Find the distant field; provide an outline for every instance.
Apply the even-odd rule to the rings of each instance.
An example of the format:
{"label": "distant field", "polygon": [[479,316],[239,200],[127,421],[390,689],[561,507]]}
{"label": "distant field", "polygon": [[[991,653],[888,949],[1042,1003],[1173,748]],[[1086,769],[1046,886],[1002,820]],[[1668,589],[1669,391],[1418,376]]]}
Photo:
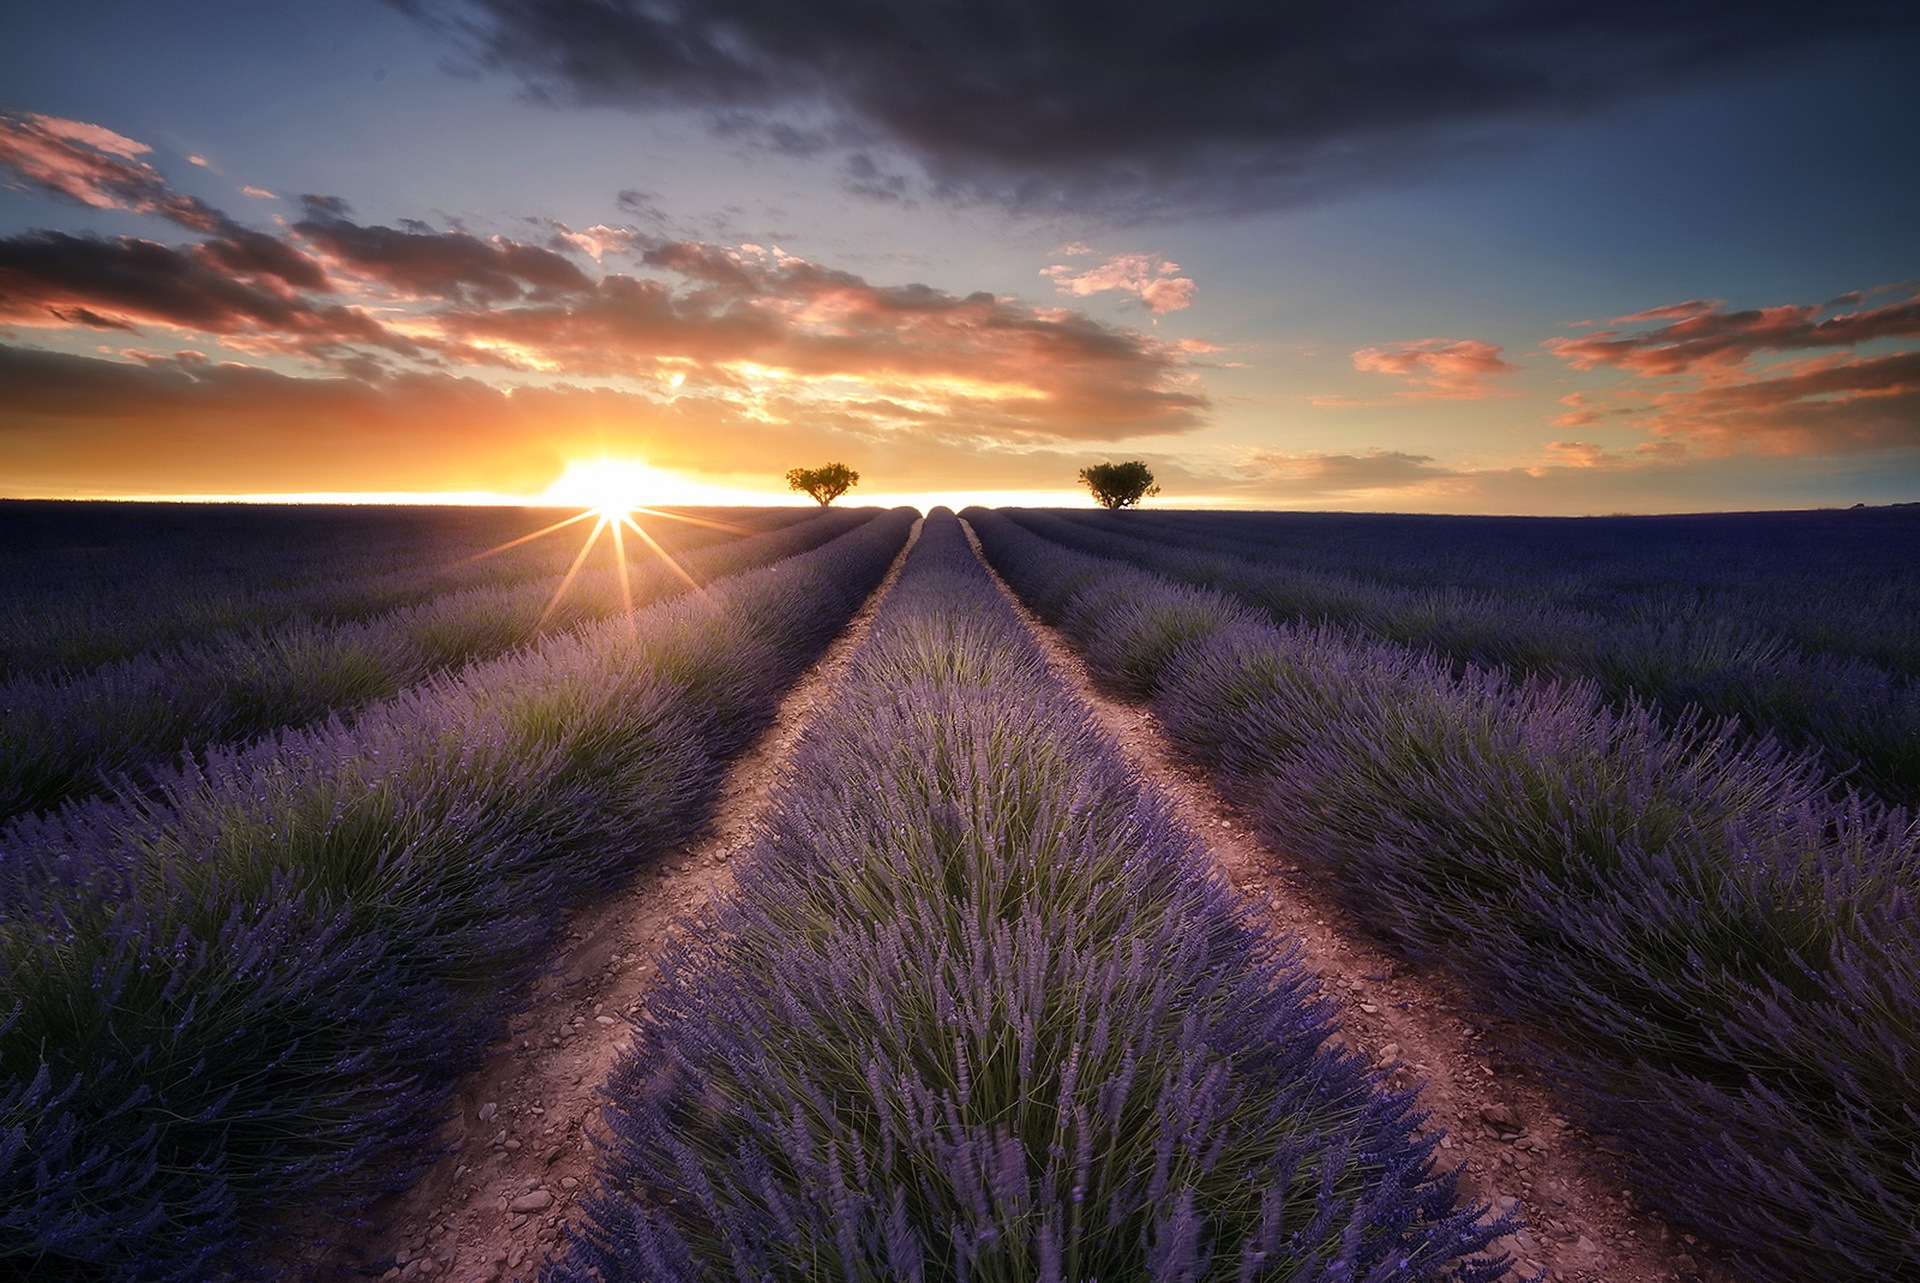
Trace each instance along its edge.
{"label": "distant field", "polygon": [[[0,516],[0,1270],[45,1279],[196,1280],[278,1275],[294,1235],[317,1234],[419,1172],[452,1092],[523,1007],[569,909],[602,896],[707,826],[726,769],[896,563],[915,526],[911,509],[704,509],[644,522],[677,569],[628,538],[625,568],[569,531],[514,542],[569,513],[547,511],[12,503]],[[1262,839],[1326,871],[1360,920],[1405,956],[1451,969],[1482,1005],[1535,1031],[1539,1064],[1641,1194],[1759,1280],[1920,1277],[1920,827],[1920,508],[1712,516],[1558,519],[968,509],[988,565],[1118,693],[1144,702],[1216,789],[1259,820]],[[924,522],[841,694],[818,714],[711,937],[682,942],[608,1095],[612,1146],[556,1278],[1326,1278],[1494,1280],[1506,1269],[1482,1251],[1509,1229],[1454,1193],[1405,1096],[1332,1047],[1310,977],[1269,947],[1056,681],[950,513]]]}

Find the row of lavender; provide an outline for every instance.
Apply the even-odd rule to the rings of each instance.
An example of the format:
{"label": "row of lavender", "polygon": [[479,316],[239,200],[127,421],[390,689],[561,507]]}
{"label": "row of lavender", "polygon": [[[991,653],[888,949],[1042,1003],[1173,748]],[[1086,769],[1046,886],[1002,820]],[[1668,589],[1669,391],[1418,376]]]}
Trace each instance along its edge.
{"label": "row of lavender", "polygon": [[[456,589],[560,574],[575,548],[557,539],[500,547],[566,514],[542,509],[206,504],[118,504],[0,500],[0,642],[0,678],[79,671],[160,646],[177,645],[223,630],[270,628],[296,616],[340,621],[364,618]],[[683,551],[727,537],[728,532],[689,522],[662,522],[661,539]],[[773,529],[807,510],[769,509],[725,514],[741,535]],[[687,510],[691,518],[713,520],[704,510]]]}
{"label": "row of lavender", "polygon": [[1642,705],[1611,706],[1595,687],[1465,669],[1334,626],[1280,626],[1235,600],[1050,543],[996,513],[968,512],[992,561],[1036,611],[1074,638],[1103,682],[1150,700],[1170,735],[1258,820],[1264,839],[1327,870],[1354,912],[1409,954],[1454,968],[1486,1006],[1538,1030],[1538,1054],[1596,1130],[1621,1139],[1622,1166],[1678,1223],[1711,1234],[1758,1280],[1920,1277],[1920,920],[1912,889],[1920,868],[1920,833],[1911,816],[1851,798],[1839,803],[1814,763],[1695,717],[1665,724]]}
{"label": "row of lavender", "polygon": [[1243,557],[1294,570],[1419,589],[1439,584],[1504,599],[1643,620],[1695,615],[1718,617],[1760,629],[1803,651],[1862,659],[1908,675],[1920,674],[1920,640],[1911,623],[1920,612],[1920,504],[1873,509],[1564,518],[1272,512],[1080,511],[1064,515],[1091,527],[1128,532],[1185,549]]}
{"label": "row of lavender", "polygon": [[[1771,734],[1824,756],[1831,771],[1893,803],[1920,805],[1920,682],[1913,669],[1902,671],[1842,651],[1810,651],[1751,621],[1778,607],[1742,596],[1724,613],[1704,609],[1693,596],[1676,605],[1664,596],[1686,591],[1686,568],[1672,566],[1653,595],[1596,609],[1561,604],[1546,587],[1552,577],[1509,576],[1500,591],[1464,591],[1450,585],[1419,587],[1377,582],[1315,566],[1309,551],[1296,549],[1283,558],[1243,557],[1167,544],[1170,533],[1209,545],[1208,530],[1257,533],[1260,519],[1246,515],[1183,514],[1156,522],[1150,535],[1131,533],[1109,518],[1016,511],[1014,519],[1044,538],[1234,596],[1286,623],[1324,620],[1365,630],[1385,640],[1433,648],[1462,663],[1505,668],[1516,674],[1590,680],[1615,702],[1646,699],[1676,718],[1693,705],[1716,717],[1735,717],[1754,734]],[[1888,589],[1910,606],[1896,640],[1911,650],[1920,636],[1913,628],[1914,562],[1887,576]],[[1456,518],[1427,518],[1420,538],[1444,548]],[[1801,616],[1819,617],[1821,595],[1800,590],[1794,603]],[[1905,544],[1920,557],[1920,511],[1915,511]],[[1790,595],[1791,575],[1773,579],[1775,592]],[[1892,634],[1869,646],[1877,652],[1896,649]],[[1430,551],[1404,555],[1415,564],[1434,557]]]}
{"label": "row of lavender", "polygon": [[1278,953],[1180,826],[1059,683],[946,509],[934,511],[826,718],[812,726],[729,901],[667,956],[629,1056],[615,1069],[603,1179],[552,1281],[676,1280],[1491,1279],[1504,1268],[1474,1255],[1509,1225],[1475,1224],[1484,1207],[1456,1206],[1451,1177],[1435,1174],[1408,1095],[1383,1092],[1355,1056],[1329,1047],[1330,1012],[1292,956]]}
{"label": "row of lavender", "polygon": [[[554,575],[473,586],[358,621],[292,617],[269,629],[222,632],[198,641],[148,652],[67,678],[18,678],[0,685],[0,819],[110,790],[120,774],[134,772],[136,788],[153,769],[164,769],[182,749],[243,740],[276,728],[303,725],[389,697],[430,676],[528,643],[539,626],[554,633],[680,592],[687,584],[682,575],[652,556],[626,573],[608,566],[575,576],[556,601]],[[739,572],[821,544],[866,519],[870,512],[831,511],[767,533],[683,553],[679,569],[699,582]]]}
{"label": "row of lavender", "polygon": [[361,1202],[402,1180],[423,1158],[453,1082],[501,1031],[568,904],[701,827],[726,759],[768,720],[778,694],[841,628],[901,547],[915,514],[899,509],[870,519],[822,548],[413,689],[341,726],[282,732],[248,748],[212,750],[162,779],[151,797],[98,802],[14,822],[0,840],[0,1047],[0,1269],[30,1276],[196,1281],[271,1273],[264,1248],[298,1246],[285,1209]]}

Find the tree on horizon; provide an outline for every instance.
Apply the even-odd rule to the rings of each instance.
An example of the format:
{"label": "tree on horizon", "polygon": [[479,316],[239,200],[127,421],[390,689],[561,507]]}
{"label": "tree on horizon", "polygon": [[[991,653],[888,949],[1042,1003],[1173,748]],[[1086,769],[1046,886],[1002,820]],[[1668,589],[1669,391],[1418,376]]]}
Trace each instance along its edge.
{"label": "tree on horizon", "polygon": [[786,475],[791,490],[805,492],[825,508],[860,481],[860,474],[838,461],[813,469],[792,468]]}
{"label": "tree on horizon", "polygon": [[1108,509],[1118,509],[1137,505],[1142,498],[1158,494],[1159,489],[1150,470],[1143,461],[1133,460],[1120,463],[1103,463],[1080,470],[1079,478],[1089,489],[1095,500]]}

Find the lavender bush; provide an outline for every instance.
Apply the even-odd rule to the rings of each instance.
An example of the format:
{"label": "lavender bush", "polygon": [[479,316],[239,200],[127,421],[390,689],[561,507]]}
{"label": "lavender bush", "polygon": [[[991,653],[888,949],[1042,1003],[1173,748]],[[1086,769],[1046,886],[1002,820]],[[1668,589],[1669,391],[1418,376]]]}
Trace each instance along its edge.
{"label": "lavender bush", "polygon": [[[0,680],[57,672],[70,675],[156,647],[196,641],[218,632],[269,628],[294,618],[340,622],[371,617],[448,591],[562,574],[575,550],[560,540],[541,540],[478,556],[567,513],[513,508],[0,501],[0,666]],[[767,531],[811,514],[800,509],[685,510],[683,514],[705,524],[662,522],[657,536],[671,549],[686,551],[733,536]]]}
{"label": "lavender bush", "polygon": [[1920,611],[1920,513],[1910,506],[1885,509],[1575,518],[1426,516],[1401,514],[1152,511],[1126,514],[1065,510],[1043,516],[1159,545],[1247,560],[1321,582],[1336,577],[1425,592],[1441,585],[1470,594],[1647,623],[1678,617],[1717,618],[1741,622],[1807,653],[1864,660],[1908,676],[1920,675],[1920,640],[1911,623]]}
{"label": "lavender bush", "polygon": [[[1236,597],[1283,623],[1325,621],[1361,629],[1384,640],[1433,648],[1456,663],[1566,680],[1592,680],[1614,702],[1650,701],[1672,718],[1693,706],[1824,755],[1831,770],[1895,803],[1920,803],[1920,650],[1913,647],[1920,581],[1885,548],[1865,558],[1870,568],[1816,560],[1804,551],[1784,565],[1772,549],[1765,570],[1733,589],[1739,526],[1709,528],[1736,547],[1695,558],[1706,534],[1691,517],[1684,558],[1644,535],[1626,535],[1620,519],[1603,523],[1609,536],[1543,518],[1496,521],[1502,530],[1546,523],[1590,560],[1628,562],[1611,574],[1634,588],[1612,588],[1597,571],[1505,555],[1508,574],[1491,573],[1480,563],[1504,561],[1501,543],[1472,536],[1481,519],[1320,517],[1328,548],[1312,542],[1299,514],[1153,514],[1145,530],[1110,514],[1015,513],[1018,522],[1048,539]],[[1382,534],[1344,544],[1339,532],[1356,520],[1397,530],[1403,543],[1390,546]],[[1920,557],[1920,520],[1909,520],[1884,541]],[[1808,629],[1799,619],[1850,613],[1861,627]],[[1292,533],[1282,549],[1259,541],[1268,525]],[[1716,607],[1701,595],[1718,568]],[[1583,592],[1562,591],[1565,575],[1588,584]],[[1463,581],[1419,579],[1422,568]],[[1209,530],[1231,530],[1235,540],[1207,536]],[[1475,557],[1444,556],[1464,544]],[[1403,573],[1380,579],[1399,562]]]}
{"label": "lavender bush", "polygon": [[[1622,1139],[1622,1165],[1673,1219],[1714,1235],[1754,1279],[1920,1275],[1920,1118],[1911,1089],[1920,1056],[1920,944],[1911,889],[1920,870],[1920,833],[1910,815],[1851,796],[1840,802],[1814,762],[1697,717],[1666,723],[1643,706],[1610,704],[1594,687],[1464,669],[1345,630],[1252,624],[1234,601],[1214,598],[1211,627],[1195,590],[1047,544],[995,514],[970,513],[994,563],[1093,655],[1160,655],[1167,626],[1189,637],[1144,683],[1169,734],[1257,817],[1264,838],[1328,869],[1352,909],[1405,952],[1455,968],[1488,1006],[1539,1031],[1538,1054],[1596,1128]],[[1141,672],[1122,663],[1111,680],[1138,687]],[[1100,586],[1062,601],[1054,582]]]}
{"label": "lavender bush", "polygon": [[1478,1223],[1485,1207],[1455,1205],[1451,1178],[1431,1170],[1432,1137],[1416,1139],[1411,1095],[1382,1092],[1358,1058],[1327,1045],[1332,1017],[1304,971],[1259,932],[1158,798],[1146,790],[1058,683],[945,510],[935,510],[827,717],[810,730],[731,901],[669,953],[629,1058],[614,1073],[601,1185],[552,1280],[796,1279],[1493,1279],[1505,1266],[1473,1255],[1512,1225]]}
{"label": "lavender bush", "polygon": [[286,1244],[288,1209],[364,1203],[423,1159],[451,1083],[502,1030],[568,903],[701,827],[724,760],[770,718],[777,695],[846,621],[902,544],[914,514],[898,509],[819,548],[684,597],[425,684],[356,718],[205,754],[158,778],[154,790],[18,820],[0,834],[0,1259],[17,1274],[135,1280],[206,1280],[271,1274],[259,1247]]}
{"label": "lavender bush", "polygon": [[[144,774],[183,749],[241,739],[351,711],[442,671],[528,643],[553,597],[556,580],[544,578],[463,589],[371,619],[346,622],[294,619],[267,630],[217,634],[201,641],[104,665],[81,675],[53,680],[19,679],[0,685],[0,819],[105,791],[118,773]],[[698,581],[732,574],[817,545],[874,516],[870,509],[827,513],[772,532],[690,552],[679,559]],[[610,567],[577,577],[546,622],[547,631],[561,631],[623,611],[628,595]],[[684,591],[684,580],[652,559],[631,575],[632,599],[643,604]]]}

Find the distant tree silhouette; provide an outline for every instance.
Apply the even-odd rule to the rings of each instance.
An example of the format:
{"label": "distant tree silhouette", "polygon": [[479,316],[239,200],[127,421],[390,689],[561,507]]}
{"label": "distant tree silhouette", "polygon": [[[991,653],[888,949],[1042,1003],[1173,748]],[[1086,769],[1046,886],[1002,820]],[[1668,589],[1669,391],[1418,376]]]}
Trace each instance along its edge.
{"label": "distant tree silhouette", "polygon": [[1108,509],[1117,509],[1137,505],[1143,497],[1155,495],[1160,490],[1145,462],[1135,460],[1121,463],[1104,463],[1080,470],[1079,479],[1087,485],[1095,500]]}
{"label": "distant tree silhouette", "polygon": [[824,507],[845,493],[861,479],[859,473],[838,462],[833,462],[816,469],[792,469],[786,475],[791,489],[806,493]]}

